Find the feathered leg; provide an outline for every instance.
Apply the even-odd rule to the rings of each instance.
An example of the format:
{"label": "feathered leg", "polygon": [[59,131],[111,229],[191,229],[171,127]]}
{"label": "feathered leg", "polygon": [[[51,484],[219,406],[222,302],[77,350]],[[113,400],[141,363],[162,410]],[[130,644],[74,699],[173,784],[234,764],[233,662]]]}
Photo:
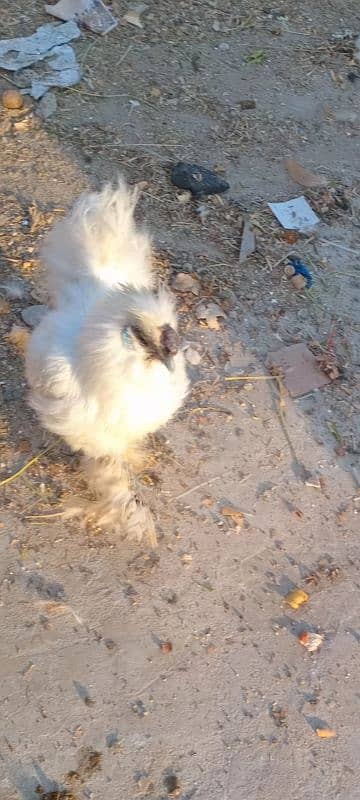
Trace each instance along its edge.
{"label": "feathered leg", "polygon": [[131,487],[131,481],[128,467],[124,460],[107,457],[99,459],[84,457],[82,465],[89,487],[95,495],[96,500],[71,504],[65,515],[69,517],[82,515],[87,521],[92,520],[99,527],[115,530],[128,538],[140,541],[144,538],[149,540],[152,547],[157,546],[157,540],[154,520],[149,508],[138,499]]}

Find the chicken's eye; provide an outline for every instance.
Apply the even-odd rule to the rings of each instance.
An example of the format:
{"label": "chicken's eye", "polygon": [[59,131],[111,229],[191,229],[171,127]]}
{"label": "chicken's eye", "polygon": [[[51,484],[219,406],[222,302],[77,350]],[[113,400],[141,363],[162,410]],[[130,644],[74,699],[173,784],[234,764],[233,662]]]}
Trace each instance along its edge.
{"label": "chicken's eye", "polygon": [[127,326],[122,329],[121,335],[122,341],[122,342],[125,347],[129,349],[133,349],[133,339],[132,337],[130,328]]}

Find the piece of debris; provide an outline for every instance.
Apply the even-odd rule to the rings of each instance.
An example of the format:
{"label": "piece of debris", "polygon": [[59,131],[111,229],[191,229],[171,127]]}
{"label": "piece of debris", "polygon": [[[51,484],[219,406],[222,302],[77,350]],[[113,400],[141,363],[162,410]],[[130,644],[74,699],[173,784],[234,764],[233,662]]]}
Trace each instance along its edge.
{"label": "piece of debris", "polygon": [[180,272],[175,275],[171,283],[172,288],[180,292],[189,292],[195,295],[199,295],[200,288],[199,287],[199,283],[197,278],[193,273],[188,273]]}
{"label": "piece of debris", "polygon": [[189,346],[185,348],[184,352],[186,360],[189,364],[193,366],[197,366],[200,364],[201,360],[201,354],[194,348]]}
{"label": "piece of debris", "polygon": [[131,704],[131,708],[134,713],[141,717],[148,715],[148,712],[144,704],[141,700],[136,700],[132,703]]}
{"label": "piece of debris", "polygon": [[22,355],[25,351],[29,340],[30,333],[28,329],[23,326],[14,324],[7,335],[8,340]]}
{"label": "piece of debris", "polygon": [[[0,68],[11,71],[16,72],[16,81],[23,89],[28,91],[35,99],[39,99],[51,85],[66,88],[72,86],[80,80],[80,71],[73,48],[67,43],[80,37],[81,32],[75,22],[70,21],[60,25],[48,23],[38,28],[32,36],[0,40]],[[24,68],[38,66],[30,70]]]}
{"label": "piece of debris", "polygon": [[220,329],[219,319],[225,319],[226,316],[222,309],[217,304],[212,301],[202,301],[197,307],[195,312],[196,316],[200,323],[204,324],[210,329],[216,331]]}
{"label": "piece of debris", "polygon": [[193,195],[198,196],[203,194],[206,195],[223,193],[229,189],[229,184],[222,178],[212,171],[198,165],[184,162],[179,162],[171,169],[171,182],[179,188],[191,191]]}
{"label": "piece of debris", "polygon": [[185,553],[181,556],[181,560],[184,565],[190,565],[193,559],[192,560],[192,555],[187,553]]}
{"label": "piece of debris", "polygon": [[123,741],[120,737],[117,731],[113,731],[106,735],[106,744],[108,748],[113,750],[115,752],[119,752],[122,748],[122,741]]}
{"label": "piece of debris", "polygon": [[319,738],[328,739],[336,738],[337,735],[335,730],[334,729],[324,728],[316,728],[316,734]]}
{"label": "piece of debris", "polygon": [[40,322],[47,310],[47,307],[44,305],[33,305],[29,306],[21,311],[21,316],[23,320],[29,327],[33,328],[37,326]]}
{"label": "piece of debris", "polygon": [[290,262],[290,266],[286,268],[286,274],[290,277],[296,277],[300,276],[304,279],[303,283],[299,284],[298,288],[303,288],[305,285],[307,288],[311,288],[313,281],[313,277],[310,271],[299,259],[295,257],[289,256],[288,261]]}
{"label": "piece of debris", "polygon": [[263,50],[257,50],[252,53],[247,56],[246,55],[245,62],[247,64],[253,64],[260,65],[264,63],[267,59],[268,58],[266,54]]}
{"label": "piece of debris", "polygon": [[180,204],[180,205],[184,205],[190,202],[192,198],[192,193],[188,190],[181,192],[177,195],[177,199]]}
{"label": "piece of debris", "polygon": [[282,233],[282,237],[287,243],[292,244],[296,244],[299,238],[299,234],[295,231],[291,230],[287,230],[285,229]]}
{"label": "piece of debris", "polygon": [[247,220],[245,220],[243,227],[239,258],[239,264],[242,264],[249,256],[255,252],[256,248],[256,241],[255,234],[252,227],[251,223]]}
{"label": "piece of debris", "polygon": [[50,118],[56,112],[57,108],[57,102],[55,94],[52,92],[47,92],[40,100],[37,107],[37,113],[42,119],[46,120]]}
{"label": "piece of debris", "polygon": [[303,195],[288,201],[268,204],[271,210],[282,226],[288,230],[292,230],[305,231],[313,227],[320,221]]}
{"label": "piece of debris", "polygon": [[78,767],[78,768],[72,771],[67,774],[67,780],[73,784],[78,783],[83,784],[89,780],[93,775],[93,774],[101,770],[102,753],[94,750],[90,747],[82,749]]}
{"label": "piece of debris", "polygon": [[240,100],[237,105],[240,109],[241,110],[252,110],[256,108],[256,100],[252,99],[243,99],[245,100]]}
{"label": "piece of debris", "polygon": [[69,614],[75,619],[77,623],[82,625],[83,621],[69,605],[65,603],[54,601],[41,601],[37,604],[41,607],[47,615],[54,616],[59,616],[65,614]]}
{"label": "piece of debris", "polygon": [[304,289],[307,285],[305,277],[299,274],[298,275],[294,275],[291,279],[291,284],[295,290],[300,291]]}
{"label": "piece of debris", "polygon": [[288,593],[285,598],[285,602],[292,608],[296,610],[297,609],[309,601],[309,595],[303,590],[299,588],[295,588],[295,589]]}
{"label": "piece of debris", "polygon": [[304,646],[310,654],[316,653],[322,645],[324,641],[324,635],[313,632],[307,631],[302,631],[298,636],[298,640],[300,644]]}
{"label": "piece of debris", "polygon": [[180,783],[177,776],[173,773],[168,773],[164,778],[164,784],[167,794],[173,797],[178,797],[181,792],[181,788]]}
{"label": "piece of debris", "polygon": [[268,365],[272,370],[276,369],[281,374],[283,382],[291,397],[296,398],[306,394],[315,389],[321,388],[332,381],[320,368],[317,359],[304,343],[297,343],[292,345],[284,347],[269,355]]}
{"label": "piece of debris", "polygon": [[9,89],[4,91],[2,95],[1,100],[3,107],[9,110],[19,110],[23,108],[24,104],[24,98],[22,94],[16,89]]}
{"label": "piece of debris", "polygon": [[221,514],[226,517],[231,519],[235,524],[238,529],[242,528],[244,521],[244,514],[237,509],[231,506],[223,506],[221,509]]}
{"label": "piece of debris", "polygon": [[164,641],[160,643],[160,649],[162,653],[167,654],[171,653],[173,649],[173,646],[171,642],[169,641]]}
{"label": "piece of debris", "polygon": [[0,67],[3,69],[16,72],[26,67],[31,66],[53,54],[55,49],[72,40],[80,37],[80,31],[77,25],[72,22],[61,25],[56,25],[52,23],[48,23],[40,26],[32,36],[0,40]]}
{"label": "piece of debris", "polygon": [[35,790],[35,791],[39,796],[41,800],[77,800],[77,799],[73,792],[66,789],[59,789],[47,791],[40,785],[38,785]]}
{"label": "piece of debris", "polygon": [[284,164],[291,178],[297,183],[305,188],[324,187],[328,185],[327,179],[323,176],[317,175],[303,167],[296,160],[291,158],[284,159]]}
{"label": "piece of debris", "polygon": [[287,711],[275,703],[270,706],[270,715],[274,722],[277,727],[285,727],[287,724]]}
{"label": "piece of debris", "polygon": [[0,284],[0,290],[5,293],[6,297],[11,300],[22,300],[25,296],[27,292],[27,288],[24,282],[20,280],[9,280],[4,282]]}
{"label": "piece of debris", "polygon": [[208,207],[205,203],[200,203],[202,204],[198,204],[196,208],[196,212],[200,219],[201,224],[204,225],[208,216],[209,216],[210,212],[209,208]]}
{"label": "piece of debris", "polygon": [[4,298],[0,297],[0,315],[2,315],[9,314],[11,310],[11,307],[8,302]]}
{"label": "piece of debris", "polygon": [[139,28],[143,28],[143,25],[141,21],[141,16],[148,8],[147,4],[143,3],[133,5],[129,6],[128,10],[124,15],[122,19],[126,22]]}
{"label": "piece of debris", "polygon": [[353,57],[355,61],[359,64],[360,64],[360,35],[358,35],[354,43],[354,52]]}
{"label": "piece of debris", "polygon": [[94,33],[104,35],[113,29],[118,24],[118,20],[113,16],[109,8],[100,0],[60,0],[54,5],[45,4],[45,9],[47,13],[61,20],[66,21],[73,20],[82,25]]}

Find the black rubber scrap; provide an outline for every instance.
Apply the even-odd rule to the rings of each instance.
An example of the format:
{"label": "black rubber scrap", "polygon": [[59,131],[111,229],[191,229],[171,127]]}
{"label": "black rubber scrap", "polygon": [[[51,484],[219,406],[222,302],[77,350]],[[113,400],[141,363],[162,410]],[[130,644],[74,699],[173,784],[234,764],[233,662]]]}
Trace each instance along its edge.
{"label": "black rubber scrap", "polygon": [[212,171],[196,164],[191,164],[184,162],[179,162],[171,169],[171,180],[174,185],[180,188],[191,191],[194,196],[206,195],[223,193],[229,189],[229,184],[222,178]]}

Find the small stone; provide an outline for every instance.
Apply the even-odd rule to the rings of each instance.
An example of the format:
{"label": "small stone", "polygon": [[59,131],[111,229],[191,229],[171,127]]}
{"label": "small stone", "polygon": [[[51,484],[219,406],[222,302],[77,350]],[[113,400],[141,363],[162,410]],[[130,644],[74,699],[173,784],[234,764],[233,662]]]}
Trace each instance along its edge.
{"label": "small stone", "polygon": [[295,274],[291,279],[291,283],[293,287],[295,290],[299,291],[305,288],[307,284],[306,280],[304,276],[299,274]]}
{"label": "small stone", "polygon": [[207,302],[204,301],[199,304],[196,310],[196,316],[199,321],[205,324],[209,329],[214,330],[220,330],[219,319],[224,319],[226,315],[222,310],[217,304],[211,301]]}
{"label": "small stone", "polygon": [[40,322],[47,310],[47,307],[44,305],[33,305],[29,306],[21,311],[21,316],[26,325],[32,328],[36,327]]}
{"label": "small stone", "polygon": [[167,794],[173,797],[178,797],[181,791],[180,783],[176,775],[172,773],[169,774],[164,777],[164,784]]}
{"label": "small stone", "polygon": [[160,645],[160,649],[162,653],[167,654],[171,653],[173,649],[173,646],[171,642],[169,641],[162,641]]}
{"label": "small stone", "polygon": [[4,298],[0,297],[0,315],[3,315],[8,314],[11,310],[11,308],[9,304]]}
{"label": "small stone", "polygon": [[24,98],[22,94],[16,89],[9,89],[4,91],[1,98],[3,107],[9,110],[20,110],[24,105]]}
{"label": "small stone", "polygon": [[245,99],[239,101],[239,106],[240,110],[252,110],[256,108],[256,101],[253,99]]}
{"label": "small stone", "polygon": [[131,704],[131,708],[134,713],[141,717],[147,716],[148,712],[144,704],[141,700],[136,700]]}
{"label": "small stone", "polygon": [[57,110],[57,102],[55,94],[47,92],[41,99],[38,104],[37,108],[37,112],[40,117],[45,120],[49,119]]}
{"label": "small stone", "polygon": [[197,366],[200,364],[201,360],[201,356],[199,352],[195,349],[191,347],[187,347],[185,351],[185,356],[186,360],[189,364],[193,366]]}
{"label": "small stone", "polygon": [[195,295],[199,295],[199,284],[197,278],[193,274],[180,272],[176,274],[172,282],[172,288],[180,292],[189,292]]}
{"label": "small stone", "polygon": [[182,192],[177,195],[177,199],[180,204],[184,205],[190,202],[192,198],[192,194],[191,192],[187,190]]}
{"label": "small stone", "polygon": [[204,195],[223,193],[229,189],[229,184],[222,178],[212,171],[198,165],[184,162],[179,162],[171,169],[171,180],[173,184],[179,188],[191,191],[194,196]]}
{"label": "small stone", "polygon": [[150,91],[151,98],[152,97],[153,97],[157,99],[161,97],[161,90],[159,87],[155,86],[153,86]]}
{"label": "small stone", "polygon": [[8,299],[13,300],[20,300],[24,298],[26,293],[26,288],[24,283],[20,280],[10,280],[0,284],[0,290],[2,290]]}

